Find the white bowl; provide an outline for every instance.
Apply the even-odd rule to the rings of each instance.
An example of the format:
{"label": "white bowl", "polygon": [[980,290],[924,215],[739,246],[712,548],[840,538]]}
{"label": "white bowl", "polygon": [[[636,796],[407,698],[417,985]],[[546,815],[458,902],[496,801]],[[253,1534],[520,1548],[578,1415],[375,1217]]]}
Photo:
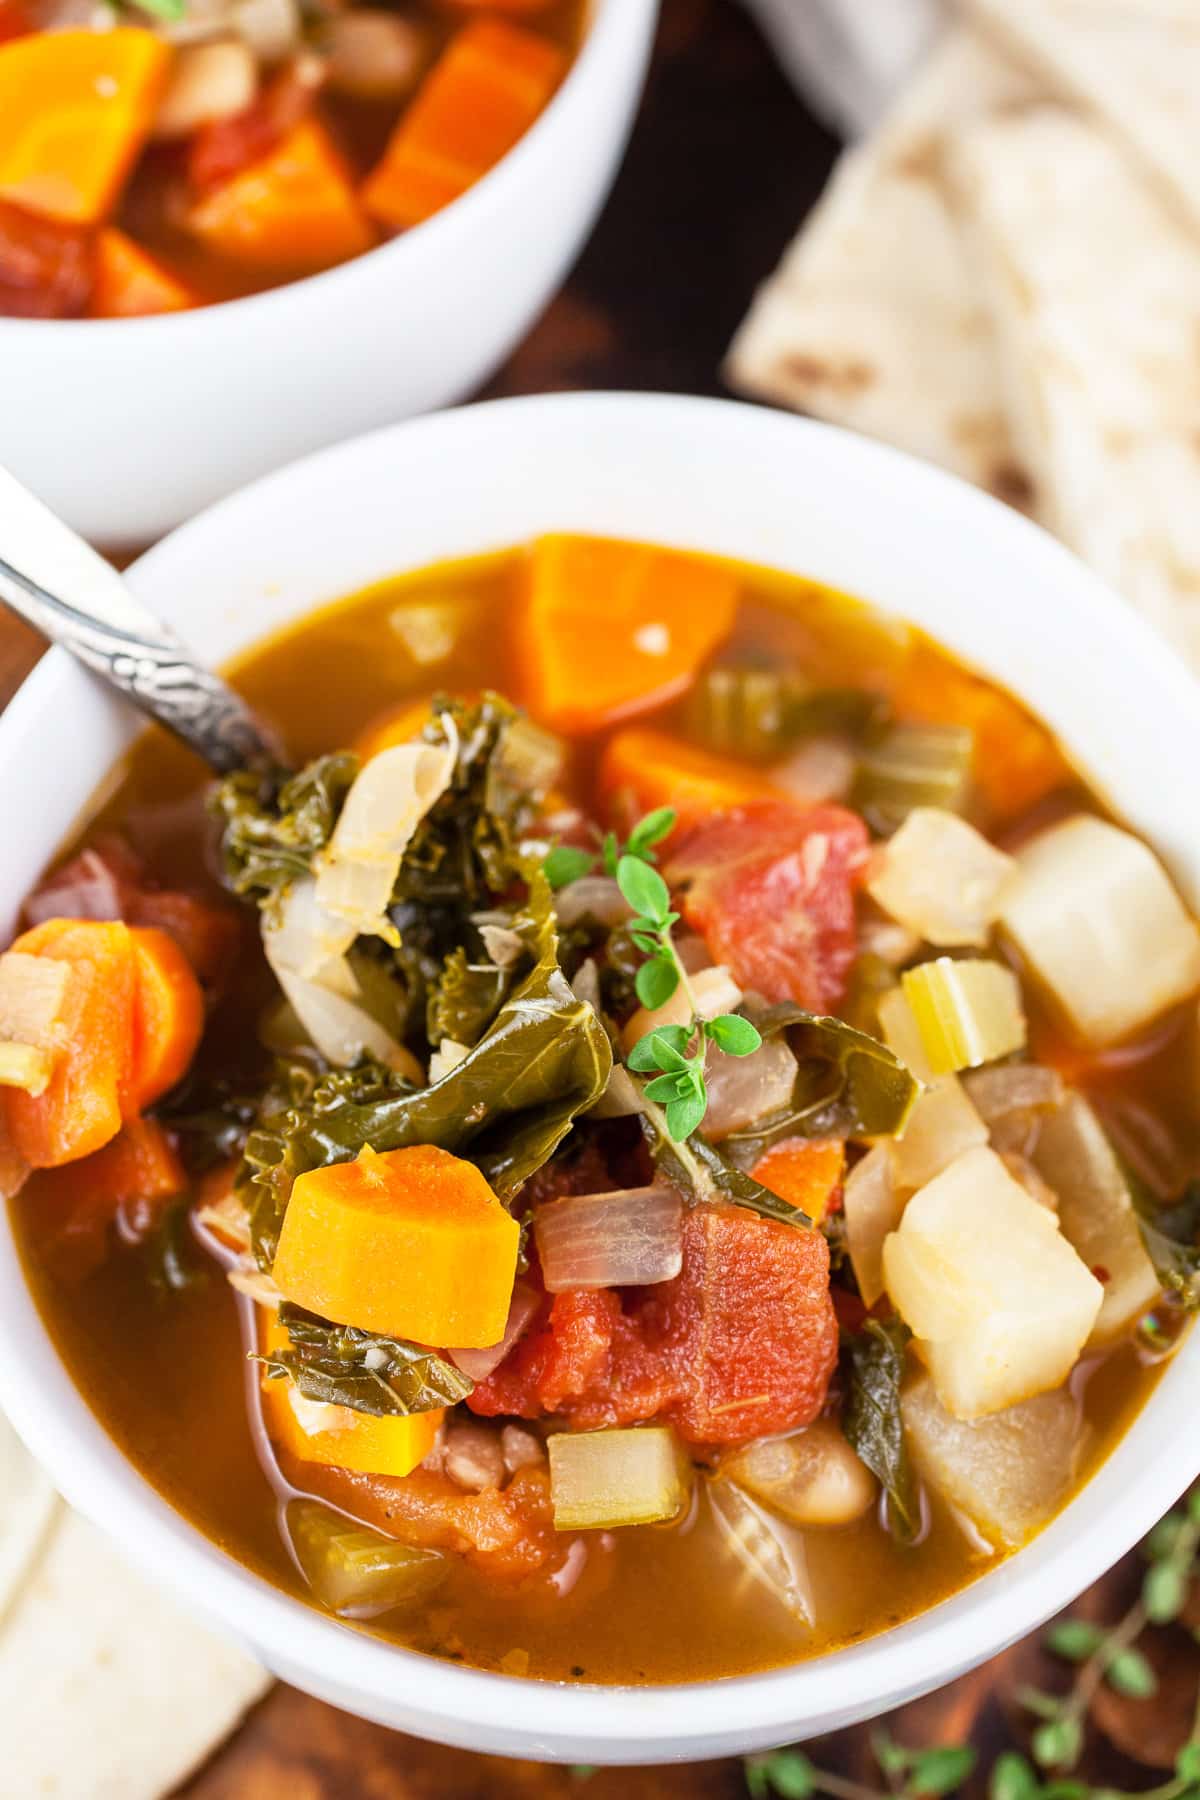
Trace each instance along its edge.
{"label": "white bowl", "polygon": [[[134,566],[130,581],[210,658],[223,659],[320,603],[405,568],[517,543],[549,528],[616,534],[727,554],[814,577],[894,610],[1021,695],[1050,724],[1111,806],[1164,853],[1193,904],[1200,903],[1200,691],[1170,654],[1066,551],[1014,513],[950,478],[884,448],[817,424],[719,401],[612,394],[511,401],[457,411],[390,429],[309,459],[265,480],[183,527]],[[0,1232],[0,1402],[71,1501],[120,1541],[140,1566],[239,1637],[285,1679],[354,1713],[445,1742],[509,1755],[616,1762],[701,1758],[762,1747],[832,1729],[906,1701],[989,1657],[1063,1606],[1130,1547],[1200,1471],[1200,1334],[1189,1336],[1141,1415],[1095,1478],[1039,1538],[995,1572],[908,1624],[810,1664],[713,1684],[621,1689],[549,1685],[457,1668],[376,1642],[275,1591],[219,1551],[158,1498],[105,1435],[58,1360],[29,1298],[7,1230]],[[0,926],[17,906],[136,727],[129,714],[60,651],[51,652],[0,721],[0,784],[6,811]]]}
{"label": "white bowl", "polygon": [[31,321],[0,318],[0,461],[87,537],[108,545],[145,544],[217,498],[287,460],[360,431],[456,401],[482,383],[518,341],[555,290],[593,223],[626,142],[652,39],[658,0],[593,0],[588,34],[561,90],[515,149],[468,193],[432,220],[345,265],[265,293],[182,314],[114,321]]}

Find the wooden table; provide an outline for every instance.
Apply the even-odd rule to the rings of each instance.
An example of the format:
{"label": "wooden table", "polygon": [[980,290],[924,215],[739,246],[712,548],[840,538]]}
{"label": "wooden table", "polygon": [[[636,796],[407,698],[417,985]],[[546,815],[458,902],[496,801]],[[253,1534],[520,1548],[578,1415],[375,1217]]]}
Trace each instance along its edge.
{"label": "wooden table", "polygon": [[[493,395],[611,386],[720,394],[720,360],[748,299],[823,186],[838,146],[793,96],[736,0],[665,0],[657,51],[635,136],[608,207],[569,282],[487,391]],[[734,1800],[745,1793],[740,1764],[733,1762],[590,1774],[450,1751],[368,1725],[280,1685],[181,1793],[188,1800],[523,1800],[617,1800]],[[887,1722],[898,1740],[913,1747],[972,1739],[985,1769],[997,1749],[1022,1737],[1013,1695],[1024,1680],[1054,1685],[1062,1676],[1035,1643],[1027,1643]],[[1191,1636],[1177,1630],[1153,1648],[1165,1678],[1156,1702],[1107,1700],[1088,1768],[1092,1780],[1123,1788],[1149,1785],[1148,1767],[1168,1767],[1194,1701],[1198,1656]],[[880,1785],[864,1727],[808,1747],[820,1765],[873,1786]],[[8,698],[40,654],[35,635],[10,618],[0,616],[0,702]],[[1133,1575],[1121,1568],[1083,1603],[1093,1616],[1116,1616]],[[982,1773],[971,1790],[986,1791]],[[1148,1765],[1128,1760],[1136,1750]]]}

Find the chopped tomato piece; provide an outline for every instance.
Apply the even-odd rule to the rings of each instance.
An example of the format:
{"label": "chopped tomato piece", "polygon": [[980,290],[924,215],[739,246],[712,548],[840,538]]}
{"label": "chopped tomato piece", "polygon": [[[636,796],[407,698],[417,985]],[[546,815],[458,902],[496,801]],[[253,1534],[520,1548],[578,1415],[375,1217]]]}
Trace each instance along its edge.
{"label": "chopped tomato piece", "polygon": [[275,77],[248,107],[228,118],[200,126],[190,141],[187,168],[189,182],[194,191],[201,194],[223,185],[270,154],[309,113],[319,87],[319,75],[306,64],[292,64]]}
{"label": "chopped tomato piece", "polygon": [[142,317],[186,310],[199,303],[199,296],[161,262],[116,228],[107,228],[99,233],[95,248],[93,286],[88,311],[91,318]]}
{"label": "chopped tomato piece", "polygon": [[832,1012],[843,998],[856,951],[854,894],[865,874],[869,843],[866,825],[855,815],[834,805],[805,810],[784,804],[766,803],[737,808],[696,827],[672,853],[666,870],[669,881],[685,885],[684,918],[704,937],[715,960],[728,966],[739,985],[774,1002],[789,1000],[820,1014]]}
{"label": "chopped tomato piece", "polygon": [[0,0],[0,43],[26,35],[36,28],[25,0]]}
{"label": "chopped tomato piece", "polygon": [[472,1410],[484,1415],[560,1413],[581,1430],[662,1418],[693,1443],[729,1443],[805,1425],[821,1410],[836,1358],[837,1332],[829,1289],[829,1250],[821,1233],[760,1218],[741,1207],[700,1205],[684,1217],[684,1266],[676,1279],[644,1290],[571,1292],[558,1295],[506,1360],[467,1400]]}
{"label": "chopped tomato piece", "polygon": [[91,281],[91,267],[87,235],[83,229],[38,217],[19,208],[0,202],[0,315],[33,318],[64,318],[81,316],[86,308]]}
{"label": "chopped tomato piece", "polygon": [[31,1192],[33,1205],[44,1223],[56,1271],[65,1278],[77,1282],[106,1260],[110,1228],[120,1218],[122,1237],[129,1242],[138,1241],[151,1231],[161,1215],[164,1202],[185,1191],[188,1180],[171,1138],[155,1120],[131,1119],[111,1141],[78,1164],[37,1172]]}
{"label": "chopped tomato piece", "polygon": [[676,839],[717,812],[783,796],[764,773],[650,728],[631,726],[615,733],[606,744],[601,759],[598,780],[600,793],[613,824],[626,831],[645,813],[668,805],[677,812]]}
{"label": "chopped tomato piece", "polygon": [[817,1140],[792,1137],[776,1143],[758,1160],[752,1171],[753,1178],[789,1203],[800,1208],[816,1223],[820,1223],[827,1214],[840,1209],[845,1158],[843,1142],[835,1140]]}

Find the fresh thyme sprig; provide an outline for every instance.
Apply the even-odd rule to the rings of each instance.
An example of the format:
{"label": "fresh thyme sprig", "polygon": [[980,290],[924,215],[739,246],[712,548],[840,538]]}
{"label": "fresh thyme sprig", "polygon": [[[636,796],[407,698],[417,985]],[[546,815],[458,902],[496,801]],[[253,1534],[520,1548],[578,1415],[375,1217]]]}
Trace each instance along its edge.
{"label": "fresh thyme sprig", "polygon": [[673,808],[658,808],[635,823],[623,847],[614,832],[607,832],[596,851],[567,845],[554,845],[543,860],[543,869],[550,886],[556,890],[595,871],[600,864],[608,876],[615,878],[622,856],[632,856],[651,865],[657,861],[655,846],[667,837],[675,826],[677,815]]}

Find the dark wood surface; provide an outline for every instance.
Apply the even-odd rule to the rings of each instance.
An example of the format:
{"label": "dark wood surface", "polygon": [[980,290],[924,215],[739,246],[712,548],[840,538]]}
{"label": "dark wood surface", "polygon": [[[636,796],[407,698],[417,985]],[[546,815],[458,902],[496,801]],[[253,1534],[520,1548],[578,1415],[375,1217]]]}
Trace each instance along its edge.
{"label": "dark wood surface", "polygon": [[[736,0],[665,0],[656,56],[632,143],[609,204],[569,281],[487,391],[506,395],[587,386],[720,393],[720,360],[754,286],[765,277],[827,177],[838,146],[795,98]],[[545,1800],[734,1800],[745,1793],[740,1764],[734,1761],[662,1769],[581,1772],[452,1751],[386,1732],[279,1685],[182,1791],[180,1800]],[[1174,1628],[1149,1647],[1163,1678],[1157,1699],[1139,1703],[1104,1694],[1086,1768],[1092,1780],[1113,1787],[1148,1787],[1186,1734],[1196,1690],[1197,1654],[1191,1635]],[[1062,1674],[1032,1641],[893,1717],[888,1728],[911,1747],[972,1740],[982,1754],[972,1793],[985,1793],[987,1763],[1006,1743],[1023,1743],[1025,1728],[1013,1696],[1024,1681],[1061,1685]],[[822,1766],[877,1787],[866,1727],[808,1746]],[[0,619],[0,701],[10,696],[40,653],[35,634],[5,616]],[[1084,1608],[1098,1619],[1117,1616],[1134,1576],[1126,1565],[1083,1601]]]}

